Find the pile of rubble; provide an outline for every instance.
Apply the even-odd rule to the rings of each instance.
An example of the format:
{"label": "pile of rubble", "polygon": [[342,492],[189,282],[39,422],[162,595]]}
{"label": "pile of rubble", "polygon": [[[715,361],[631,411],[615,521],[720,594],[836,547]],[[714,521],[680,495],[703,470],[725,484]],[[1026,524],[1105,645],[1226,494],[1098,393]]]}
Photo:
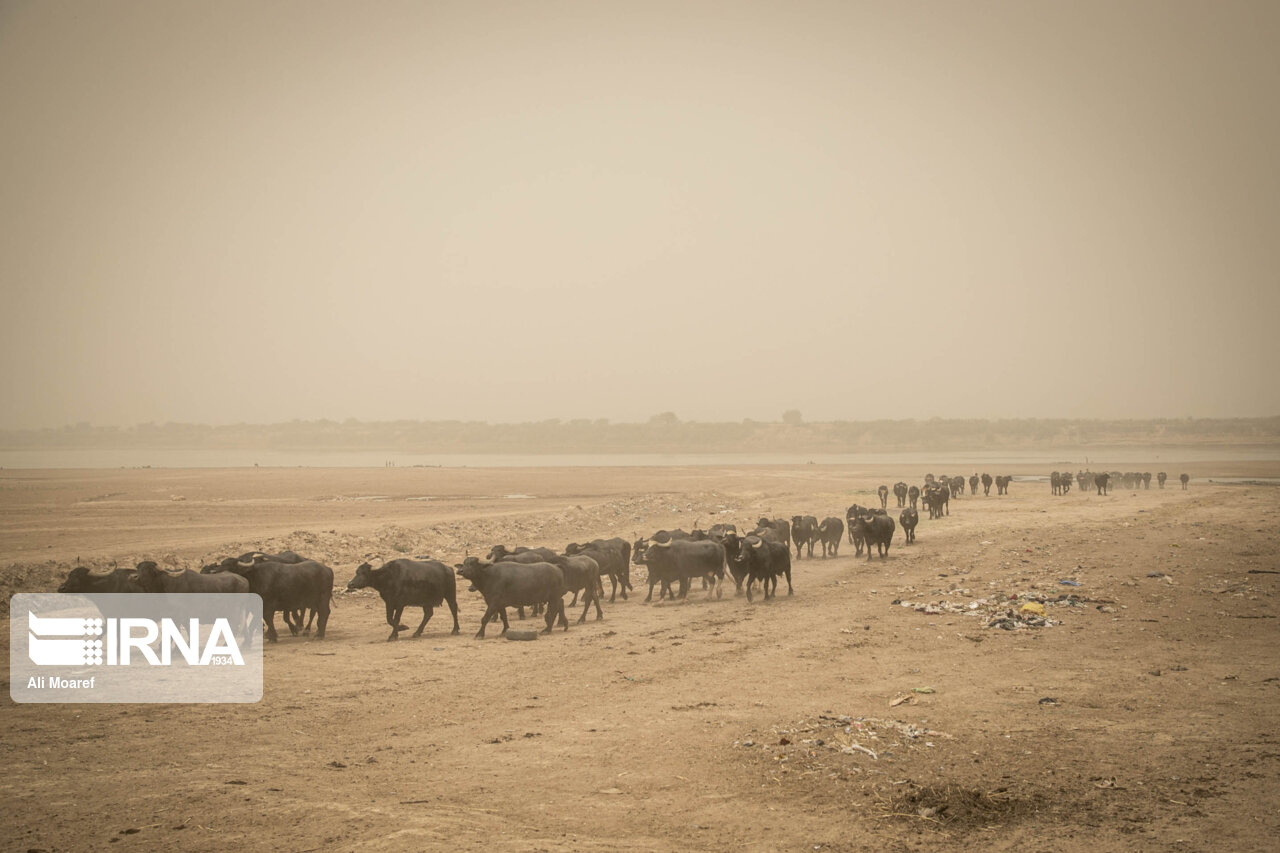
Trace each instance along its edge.
{"label": "pile of rubble", "polygon": [[895,750],[921,747],[935,748],[936,741],[952,739],[950,734],[930,729],[923,725],[899,720],[845,715],[821,714],[811,720],[801,720],[787,727],[772,726],[769,735],[755,736],[735,741],[734,747],[772,749],[777,751],[776,760],[785,760],[796,753],[812,759],[825,752],[847,755],[865,755],[874,760],[891,759]]}
{"label": "pile of rubble", "polygon": [[1083,607],[1096,602],[1075,593],[1052,596],[1034,591],[1006,595],[1002,594],[973,598],[969,589],[955,589],[943,594],[956,597],[927,602],[896,599],[891,604],[928,615],[954,614],[981,619],[983,627],[1010,630],[1025,628],[1043,628],[1061,624],[1061,619],[1053,618],[1052,611],[1063,608]]}

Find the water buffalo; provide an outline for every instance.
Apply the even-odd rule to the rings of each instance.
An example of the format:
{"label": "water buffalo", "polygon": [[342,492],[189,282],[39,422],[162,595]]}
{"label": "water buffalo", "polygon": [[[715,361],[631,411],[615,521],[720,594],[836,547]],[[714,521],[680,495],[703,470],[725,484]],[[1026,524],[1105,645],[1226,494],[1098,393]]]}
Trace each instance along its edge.
{"label": "water buffalo", "polygon": [[550,633],[558,618],[566,631],[569,626],[564,611],[563,596],[566,590],[562,569],[550,563],[521,563],[510,561],[490,563],[469,556],[462,564],[456,564],[456,574],[467,580],[480,592],[486,603],[486,609],[475,639],[484,639],[486,625],[496,617],[501,617],[504,635],[510,627],[505,608],[541,605],[545,608],[544,619],[546,626],[542,633]]}
{"label": "water buffalo", "polygon": [[898,518],[905,535],[905,544],[912,544],[915,540],[915,529],[918,523],[919,518],[918,511],[912,508],[905,508]]}
{"label": "water buffalo", "polygon": [[[867,557],[869,561],[872,557],[872,546],[874,545],[881,558],[887,557],[894,531],[896,526],[892,518],[885,514],[875,513],[866,513],[856,517],[853,522],[859,527],[859,532],[866,543]],[[942,491],[947,491],[940,487]]]}
{"label": "water buffalo", "polygon": [[745,580],[745,591],[749,603],[753,601],[751,592],[753,583],[758,579],[764,591],[766,600],[776,594],[778,574],[785,574],[788,582],[788,595],[792,595],[790,553],[786,546],[755,536],[748,536],[737,543],[731,569],[735,577],[741,575]]}
{"label": "water buffalo", "polygon": [[815,516],[804,516],[796,515],[791,518],[791,535],[793,544],[796,550],[796,559],[800,560],[802,547],[807,546],[807,556],[812,559],[814,544],[819,538],[818,522]]}
{"label": "water buffalo", "polygon": [[141,593],[146,592],[139,583],[136,570],[118,568],[105,575],[93,575],[86,566],[77,566],[70,571],[64,581],[56,590],[60,593],[82,593],[86,594],[109,593]]}
{"label": "water buffalo", "polygon": [[153,593],[250,593],[250,583],[244,578],[234,573],[205,574],[187,570],[175,575],[160,569],[155,562],[147,560],[137,564],[138,583],[145,591]]}
{"label": "water buffalo", "polygon": [[274,612],[292,613],[301,610],[311,610],[317,621],[316,639],[323,639],[330,611],[333,586],[333,572],[328,566],[310,560],[295,564],[267,561],[244,563],[231,559],[227,568],[248,581],[250,592],[258,594],[263,600],[263,615],[267,625],[267,640],[277,643],[278,637],[274,623]]}
{"label": "water buffalo", "polygon": [[984,491],[984,496],[989,496],[990,489],[994,479],[988,473],[984,473],[980,476]]}
{"label": "water buffalo", "polygon": [[888,486],[881,484],[877,490],[877,494],[880,500],[882,509],[887,507],[887,499],[889,492]]}
{"label": "water buffalo", "polygon": [[1182,489],[1186,490],[1190,479],[1188,474],[1182,473],[1179,478],[1181,483]]}
{"label": "water buffalo", "polygon": [[838,550],[845,531],[845,524],[841,519],[834,517],[827,517],[819,524],[819,536],[823,549],[823,557],[838,557]]}
{"label": "water buffalo", "polygon": [[405,607],[422,607],[424,617],[412,636],[420,637],[435,608],[447,601],[453,617],[453,635],[460,633],[456,592],[456,578],[447,565],[438,561],[419,561],[408,559],[394,559],[375,570],[367,561],[358,567],[354,577],[347,585],[348,591],[370,587],[378,591],[385,604],[387,622],[392,628],[388,641],[396,641],[399,632],[408,628],[400,622]]}
{"label": "water buffalo", "polygon": [[1107,472],[1101,472],[1094,475],[1094,481],[1098,495],[1107,495],[1109,486],[1110,476]]}
{"label": "water buffalo", "polygon": [[899,508],[905,506],[909,487],[905,482],[898,481],[893,487],[893,492],[897,500],[897,505]]}
{"label": "water buffalo", "polygon": [[684,540],[671,540],[664,542],[640,540],[633,551],[633,562],[647,566],[649,578],[649,594],[644,601],[651,602],[654,586],[661,582],[665,588],[678,581],[681,599],[686,598],[690,579],[697,577],[707,580],[717,597],[721,597],[725,566],[725,546],[709,540],[699,542]]}

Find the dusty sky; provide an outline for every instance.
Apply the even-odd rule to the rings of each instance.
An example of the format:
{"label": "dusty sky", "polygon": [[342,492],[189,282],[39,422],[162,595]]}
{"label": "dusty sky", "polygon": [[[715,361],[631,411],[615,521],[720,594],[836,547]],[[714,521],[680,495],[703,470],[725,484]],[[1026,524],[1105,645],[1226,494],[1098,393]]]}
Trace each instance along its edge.
{"label": "dusty sky", "polygon": [[665,409],[692,420],[774,419],[794,407],[809,420],[926,417],[1112,417],[1277,415],[1280,406],[1280,2],[899,2],[765,3],[17,2],[0,3],[0,428],[156,421],[265,422],[301,418],[534,420],[579,417],[642,420]]}

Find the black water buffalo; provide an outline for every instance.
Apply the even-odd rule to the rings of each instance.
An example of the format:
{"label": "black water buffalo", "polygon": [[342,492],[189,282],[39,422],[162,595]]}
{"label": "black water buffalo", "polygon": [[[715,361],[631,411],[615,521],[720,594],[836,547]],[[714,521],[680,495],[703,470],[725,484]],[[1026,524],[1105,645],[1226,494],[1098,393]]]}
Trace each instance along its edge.
{"label": "black water buffalo", "polygon": [[499,562],[505,560],[510,560],[523,563],[542,562],[554,556],[558,556],[555,551],[544,547],[531,548],[522,546],[518,546],[510,550],[503,545],[499,544],[493,546],[486,558],[489,562]]}
{"label": "black water buffalo", "polygon": [[633,551],[633,562],[647,566],[649,579],[649,593],[644,602],[651,602],[654,586],[661,582],[666,590],[673,583],[679,583],[679,597],[683,599],[687,597],[689,582],[692,578],[702,578],[708,582],[718,598],[721,594],[725,568],[725,546],[709,540],[702,541],[670,540],[664,542],[640,540]]}
{"label": "black water buffalo", "polygon": [[498,615],[503,623],[503,635],[510,628],[505,608],[541,605],[545,607],[545,628],[542,633],[550,633],[557,619],[568,629],[563,599],[566,588],[561,567],[545,562],[527,564],[508,561],[492,563],[471,557],[456,565],[456,573],[468,581],[480,592],[486,603],[486,609],[475,639],[484,639],[486,624]]}
{"label": "black water buffalo", "polygon": [[1153,476],[1151,472],[1143,472],[1141,476],[1143,484],[1144,490],[1149,490],[1152,477]]}
{"label": "black water buffalo", "polygon": [[707,535],[711,540],[723,543],[723,540],[730,534],[737,534],[737,529],[735,524],[729,524],[719,523],[711,526],[707,532]]}
{"label": "black water buffalo", "polygon": [[827,517],[819,525],[819,537],[822,544],[824,558],[838,556],[838,550],[844,535],[845,525],[841,519],[834,517]]}
{"label": "black water buffalo", "polygon": [[965,481],[962,476],[958,476],[951,478],[949,485],[952,498],[958,498],[963,497]]}
{"label": "black water buffalo", "polygon": [[460,632],[456,591],[456,581],[453,571],[446,565],[438,561],[419,561],[408,559],[394,559],[376,570],[368,563],[362,563],[347,586],[348,591],[370,587],[378,591],[385,604],[387,622],[392,628],[388,641],[396,640],[400,631],[409,629],[400,622],[405,607],[422,607],[424,617],[412,636],[420,637],[435,608],[447,602],[453,617],[452,635]]}
{"label": "black water buffalo", "polygon": [[1050,476],[1051,488],[1051,493],[1056,496],[1062,494],[1062,475],[1057,471],[1053,471]]}
{"label": "black water buffalo", "polygon": [[874,513],[866,513],[856,517],[853,521],[859,528],[859,532],[866,543],[867,559],[871,560],[873,544],[882,558],[887,556],[893,535],[896,528],[893,519],[886,514]]}
{"label": "black water buffalo", "polygon": [[60,593],[82,593],[86,594],[107,593],[141,593],[146,592],[139,583],[136,570],[118,568],[105,575],[91,575],[89,568],[84,566],[77,566],[70,571],[64,581],[56,590]]}
{"label": "black water buffalo", "polygon": [[1004,476],[996,476],[995,481],[998,495],[1008,495],[1008,488],[1012,480],[1012,476],[1006,475]]}
{"label": "black water buffalo", "polygon": [[949,507],[950,489],[940,484],[929,487],[925,492],[924,501],[929,513],[929,519],[941,518],[944,514],[949,515]]}
{"label": "black water buffalo", "polygon": [[1182,473],[1179,478],[1181,483],[1182,489],[1186,490],[1190,479],[1188,474]]}
{"label": "black water buffalo", "polygon": [[984,491],[984,496],[989,496],[990,489],[994,479],[988,473],[984,473],[980,476]]}
{"label": "black water buffalo", "polygon": [[776,594],[778,574],[785,574],[788,584],[788,595],[792,595],[790,553],[786,546],[755,536],[749,536],[738,541],[730,571],[736,578],[740,576],[745,579],[745,591],[749,603],[753,601],[751,592],[753,583],[758,579],[764,591],[766,600]]}
{"label": "black water buffalo", "polygon": [[911,508],[918,508],[918,503],[921,493],[920,488],[914,485],[911,485],[908,490],[908,498]]}
{"label": "black water buffalo", "polygon": [[1092,472],[1078,471],[1076,477],[1077,486],[1082,493],[1092,482]]}
{"label": "black water buffalo", "polygon": [[846,514],[846,528],[850,543],[855,546],[855,556],[861,556],[865,542],[860,533],[860,529],[855,523],[856,518],[865,513],[869,513],[870,510],[855,504],[849,507]]}
{"label": "black water buffalo", "polygon": [[897,506],[901,507],[905,506],[908,493],[908,485],[904,482],[898,481],[893,487],[893,492],[897,500]]}
{"label": "black water buffalo", "polygon": [[620,538],[615,537],[608,540],[598,539],[586,544],[571,543],[565,547],[565,556],[585,555],[595,560],[599,567],[601,577],[608,576],[611,582],[610,603],[614,602],[616,595],[620,589],[623,599],[627,600],[627,591],[633,588],[630,582],[630,566],[631,544]]}
{"label": "black water buffalo", "polygon": [[748,535],[756,535],[779,542],[790,547],[792,539],[790,524],[786,519],[778,519],[770,520],[761,516],[757,523],[757,527]]}
{"label": "black water buffalo", "polygon": [[912,544],[915,540],[915,529],[918,523],[919,518],[918,511],[912,508],[905,508],[898,518],[905,535],[905,544]]}
{"label": "black water buffalo", "polygon": [[740,536],[735,533],[726,536],[722,544],[726,553],[726,563],[730,576],[735,584],[735,596],[743,593],[742,584],[746,577],[746,565],[738,560],[739,550],[748,539],[755,540],[761,538],[756,536]]}
{"label": "black water buffalo", "polygon": [[1157,479],[1159,488],[1162,489],[1164,488],[1167,477],[1167,473],[1162,471],[1157,474]]}
{"label": "black water buffalo", "polygon": [[968,480],[971,496],[976,495],[976,491],[980,481],[979,475],[975,472]]}
{"label": "black water buffalo", "polygon": [[888,486],[881,484],[876,491],[881,503],[881,508],[887,508],[887,499],[889,492]]}
{"label": "black water buffalo", "polygon": [[147,560],[137,564],[138,583],[147,593],[250,593],[250,585],[245,578],[233,573],[226,572],[214,574],[206,574],[187,570],[175,575],[160,569],[155,562]]}
{"label": "black water buffalo", "polygon": [[1094,475],[1094,483],[1097,489],[1097,495],[1106,495],[1109,487],[1110,475],[1105,472],[1101,472]]}
{"label": "black water buffalo", "polygon": [[294,564],[304,562],[308,559],[291,550],[286,550],[275,554],[257,551],[247,552],[237,558],[237,562],[258,562],[269,561]]}
{"label": "black water buffalo", "polygon": [[317,622],[316,639],[323,639],[330,611],[333,587],[333,571],[327,566],[311,560],[295,564],[264,561],[245,564],[231,558],[222,562],[229,570],[247,580],[250,592],[258,594],[263,600],[263,615],[267,625],[267,640],[277,643],[278,637],[274,623],[274,615],[278,610],[287,613],[311,610]]}
{"label": "black water buffalo", "polygon": [[813,558],[814,543],[819,540],[818,520],[813,516],[804,516],[796,515],[791,518],[791,534],[792,542],[796,550],[796,559],[800,560],[802,547],[807,547],[807,557]]}
{"label": "black water buffalo", "polygon": [[578,621],[579,624],[585,622],[587,613],[594,603],[597,614],[597,622],[604,617],[599,602],[600,595],[598,591],[600,572],[598,562],[586,555],[558,555],[548,561],[561,569],[564,576],[566,591],[572,592],[574,597],[569,606],[576,606],[579,593],[583,596],[584,609]]}

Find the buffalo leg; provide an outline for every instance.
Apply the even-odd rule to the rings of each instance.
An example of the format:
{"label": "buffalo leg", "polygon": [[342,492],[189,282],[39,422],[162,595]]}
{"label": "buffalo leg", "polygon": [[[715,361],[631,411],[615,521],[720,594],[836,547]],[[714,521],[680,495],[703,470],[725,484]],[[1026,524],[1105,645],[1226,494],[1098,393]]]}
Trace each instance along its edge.
{"label": "buffalo leg", "polygon": [[459,634],[460,628],[458,617],[458,609],[456,601],[456,594],[447,597],[446,599],[453,617],[453,629],[451,633],[455,635]]}
{"label": "buffalo leg", "polygon": [[315,635],[315,639],[324,639],[325,632],[330,612],[330,604],[328,598],[326,598],[320,602],[320,606],[314,609],[312,614],[315,618],[317,627]]}
{"label": "buffalo leg", "polygon": [[274,623],[275,610],[264,610],[264,616],[266,620],[266,636],[268,641],[273,643],[278,642],[278,637]]}
{"label": "buffalo leg", "polygon": [[397,634],[400,629],[399,622],[399,614],[396,608],[388,601],[385,605],[386,611],[386,620],[391,628],[391,633],[387,640],[389,642],[397,639]]}
{"label": "buffalo leg", "polygon": [[426,625],[433,614],[433,608],[429,606],[423,606],[423,617],[422,621],[413,635],[415,638],[420,637]]}

